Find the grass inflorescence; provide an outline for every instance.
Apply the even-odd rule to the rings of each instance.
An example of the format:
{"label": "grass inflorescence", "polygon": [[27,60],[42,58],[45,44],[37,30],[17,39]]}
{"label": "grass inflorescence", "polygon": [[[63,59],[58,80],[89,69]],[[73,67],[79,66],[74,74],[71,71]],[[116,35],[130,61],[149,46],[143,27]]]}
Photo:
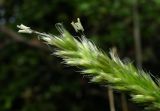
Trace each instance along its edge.
{"label": "grass inflorescence", "polygon": [[[81,70],[82,74],[89,75],[92,77],[91,81],[106,84],[108,84],[116,90],[125,91],[129,92],[132,98],[132,100],[138,103],[148,103],[148,107],[146,108],[151,108],[160,109],[160,91],[159,82],[154,82],[150,74],[147,73],[142,70],[139,70],[130,63],[125,63],[120,60],[118,56],[113,53],[111,50],[109,54],[105,53],[94,45],[94,43],[93,43],[86,38],[84,34],[82,34],[80,38],[75,38],[64,28],[62,24],[58,23],[56,26],[60,32],[59,36],[52,35],[35,31],[30,28],[23,25],[19,25],[18,28],[21,28],[19,32],[28,33],[32,33],[36,34],[41,37],[42,40],[46,42],[46,44],[48,44],[56,47],[54,54],[62,58],[67,65],[81,67],[82,71]],[[77,24],[71,23],[73,24],[75,29],[77,28],[76,32],[77,31],[82,31],[84,30],[82,26],[77,23]]]}

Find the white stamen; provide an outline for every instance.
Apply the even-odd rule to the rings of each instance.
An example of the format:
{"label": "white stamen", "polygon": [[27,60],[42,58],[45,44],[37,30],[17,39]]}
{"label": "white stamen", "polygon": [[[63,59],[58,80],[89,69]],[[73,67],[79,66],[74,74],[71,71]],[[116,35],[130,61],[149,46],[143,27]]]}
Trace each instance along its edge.
{"label": "white stamen", "polygon": [[77,18],[77,22],[76,23],[72,22],[71,24],[75,30],[76,32],[81,31],[82,31],[83,33],[84,29],[81,23],[79,18]]}
{"label": "white stamen", "polygon": [[21,25],[17,25],[17,26],[20,30],[17,32],[22,33],[32,33],[32,30],[30,29],[31,28],[26,26],[22,24]]}

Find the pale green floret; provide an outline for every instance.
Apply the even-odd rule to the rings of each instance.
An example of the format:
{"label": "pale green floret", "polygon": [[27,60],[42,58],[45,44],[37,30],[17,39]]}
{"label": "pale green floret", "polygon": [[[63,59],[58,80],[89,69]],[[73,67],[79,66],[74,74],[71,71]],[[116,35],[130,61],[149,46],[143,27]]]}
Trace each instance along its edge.
{"label": "pale green floret", "polygon": [[146,102],[155,101],[155,98],[153,96],[141,95],[133,95],[132,97],[133,101],[140,103],[141,102]]}

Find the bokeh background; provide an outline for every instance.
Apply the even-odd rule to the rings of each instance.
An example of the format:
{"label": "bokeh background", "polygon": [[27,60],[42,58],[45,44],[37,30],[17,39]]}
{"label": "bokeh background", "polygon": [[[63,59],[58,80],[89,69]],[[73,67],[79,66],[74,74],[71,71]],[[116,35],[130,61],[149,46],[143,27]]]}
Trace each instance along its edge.
{"label": "bokeh background", "polygon": [[[16,25],[22,23],[39,31],[55,34],[59,34],[54,25],[54,23],[61,22],[73,35],[77,35],[71,26],[70,23],[78,17],[80,18],[85,30],[86,37],[95,42],[97,46],[108,52],[111,47],[115,47],[121,59],[126,60],[131,60],[136,67],[141,67],[146,71],[153,74],[155,77],[159,77],[160,61],[159,57],[160,55],[160,0],[0,0],[0,111],[109,111],[108,93],[108,89],[106,86],[93,83],[89,83],[89,79],[79,74],[79,69],[61,64],[62,60],[50,54],[55,50],[51,47],[43,44],[43,42],[38,41],[35,35],[18,34],[17,31]],[[115,105],[116,111],[127,111],[122,108],[123,100],[120,92],[114,90]],[[135,104],[130,101],[130,97],[126,93],[126,98],[128,111],[140,111],[144,110],[142,106]]]}

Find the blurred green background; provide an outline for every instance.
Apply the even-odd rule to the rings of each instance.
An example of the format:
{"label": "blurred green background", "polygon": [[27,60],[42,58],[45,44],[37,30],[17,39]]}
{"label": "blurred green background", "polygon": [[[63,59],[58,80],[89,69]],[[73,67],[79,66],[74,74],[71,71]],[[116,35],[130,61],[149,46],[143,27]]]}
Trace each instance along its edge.
{"label": "blurred green background", "polygon": [[[33,35],[18,35],[16,25],[17,25],[22,23],[39,31],[55,34],[59,34],[54,25],[55,23],[62,22],[67,29],[74,35],[77,35],[70,24],[73,19],[75,22],[77,17],[81,18],[81,21],[84,27],[87,38],[91,39],[99,47],[106,51],[113,47],[117,48],[120,58],[126,60],[130,59],[136,66],[136,56],[140,55],[141,57],[139,60],[144,70],[151,73],[155,76],[158,77],[160,66],[160,35],[160,0],[139,0],[137,3],[136,0],[0,0],[0,111],[109,111],[109,107],[107,89],[104,85],[100,85],[92,83],[88,83],[90,79],[79,74],[79,69],[61,64],[62,60],[61,59],[51,55],[53,51],[52,47],[43,44],[43,42],[39,42]],[[116,91],[114,92],[115,98],[115,103],[116,111],[122,111],[120,92]],[[129,101],[130,97],[127,96],[127,102],[129,111],[142,111],[142,107]],[[140,44],[142,52],[136,51],[135,42],[141,43]],[[137,35],[139,37],[138,42],[134,40]]]}

